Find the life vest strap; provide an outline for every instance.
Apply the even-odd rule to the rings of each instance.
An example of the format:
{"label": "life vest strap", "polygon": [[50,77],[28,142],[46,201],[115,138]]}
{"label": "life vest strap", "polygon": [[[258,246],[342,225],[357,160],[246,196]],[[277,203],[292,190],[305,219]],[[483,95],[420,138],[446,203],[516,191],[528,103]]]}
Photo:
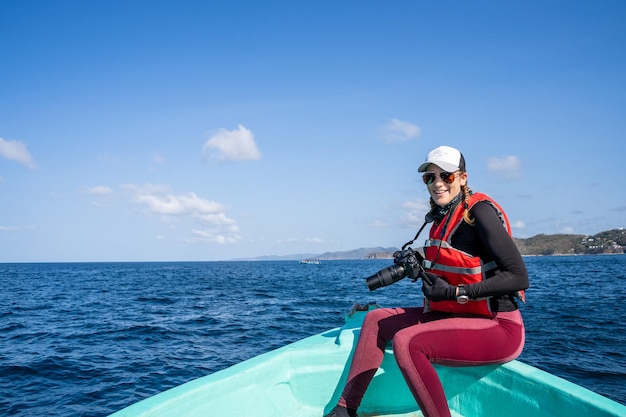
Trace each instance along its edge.
{"label": "life vest strap", "polygon": [[436,239],[427,239],[425,243],[424,247],[438,247],[442,248],[451,249],[453,248],[451,244],[447,241],[440,240]]}
{"label": "life vest strap", "polygon": [[495,261],[488,262],[488,263],[477,267],[471,268],[457,267],[435,263],[428,260],[424,260],[423,264],[425,269],[436,270],[444,272],[459,274],[472,275],[486,272],[497,268],[497,265]]}

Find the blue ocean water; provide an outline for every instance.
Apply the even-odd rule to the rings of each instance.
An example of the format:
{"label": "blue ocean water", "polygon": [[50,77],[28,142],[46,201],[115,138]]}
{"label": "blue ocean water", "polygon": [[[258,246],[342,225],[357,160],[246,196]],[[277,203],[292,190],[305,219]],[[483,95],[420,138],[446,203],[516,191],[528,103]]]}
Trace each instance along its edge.
{"label": "blue ocean water", "polygon": [[[370,293],[362,279],[391,264],[391,260],[363,260],[359,261],[330,261],[315,265],[300,265],[294,261],[264,262],[0,264],[0,415],[104,416],[154,394],[302,338],[341,325],[352,304],[374,301],[383,306],[422,305],[420,286],[407,279]],[[607,256],[539,257],[525,258],[531,279],[527,303],[521,307],[527,330],[527,343],[520,360],[567,379],[626,405],[626,306],[626,255]]]}

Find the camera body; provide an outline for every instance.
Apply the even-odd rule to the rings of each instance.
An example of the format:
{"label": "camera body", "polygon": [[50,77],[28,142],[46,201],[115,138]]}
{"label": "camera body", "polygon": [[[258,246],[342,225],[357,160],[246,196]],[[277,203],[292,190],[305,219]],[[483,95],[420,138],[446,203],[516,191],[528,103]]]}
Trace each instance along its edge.
{"label": "camera body", "polygon": [[422,268],[421,264],[423,260],[422,255],[418,252],[409,247],[394,253],[394,265],[383,269],[379,271],[365,280],[370,292],[381,287],[390,285],[406,277],[416,280],[419,278]]}

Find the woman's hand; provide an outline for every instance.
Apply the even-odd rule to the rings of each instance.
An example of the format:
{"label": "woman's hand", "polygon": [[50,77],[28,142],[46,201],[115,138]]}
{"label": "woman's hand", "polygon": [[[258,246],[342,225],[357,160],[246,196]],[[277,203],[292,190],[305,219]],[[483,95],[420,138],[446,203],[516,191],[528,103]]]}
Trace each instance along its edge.
{"label": "woman's hand", "polygon": [[455,300],[457,293],[457,287],[450,284],[442,278],[437,275],[428,272],[424,272],[421,274],[422,282],[422,289],[425,297],[433,301]]}

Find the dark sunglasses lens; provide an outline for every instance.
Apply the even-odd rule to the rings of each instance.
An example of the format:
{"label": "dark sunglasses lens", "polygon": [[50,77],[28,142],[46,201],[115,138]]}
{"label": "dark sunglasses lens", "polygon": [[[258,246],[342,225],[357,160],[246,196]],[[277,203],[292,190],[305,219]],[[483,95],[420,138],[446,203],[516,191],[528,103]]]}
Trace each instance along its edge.
{"label": "dark sunglasses lens", "polygon": [[[450,183],[454,182],[456,176],[455,173],[452,173],[444,171],[439,174],[439,175],[442,181],[447,184],[452,184]],[[437,174],[432,172],[425,172],[422,177],[425,184],[430,185],[436,181]]]}
{"label": "dark sunglasses lens", "polygon": [[443,182],[450,184],[454,181],[455,177],[455,174],[453,173],[445,172],[445,171],[440,173],[440,176]]}
{"label": "dark sunglasses lens", "polygon": [[424,173],[422,178],[425,184],[430,185],[434,182],[436,177],[435,173],[429,172],[425,173]]}

